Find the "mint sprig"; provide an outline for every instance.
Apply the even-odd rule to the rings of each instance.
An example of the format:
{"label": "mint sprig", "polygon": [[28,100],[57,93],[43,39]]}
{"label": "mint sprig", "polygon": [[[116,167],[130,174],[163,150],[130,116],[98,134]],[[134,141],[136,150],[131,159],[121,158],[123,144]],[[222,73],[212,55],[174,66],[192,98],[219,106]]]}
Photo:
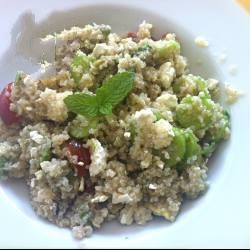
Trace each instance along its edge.
{"label": "mint sprig", "polygon": [[117,74],[111,78],[105,81],[100,88],[98,88],[95,95],[92,95],[84,93],[77,93],[69,96],[64,99],[64,101],[69,111],[73,112],[77,114],[82,115],[86,117],[94,117],[103,115],[107,115],[111,114],[114,107],[124,99],[131,90],[132,90],[135,76],[135,73],[131,72],[123,72]]}

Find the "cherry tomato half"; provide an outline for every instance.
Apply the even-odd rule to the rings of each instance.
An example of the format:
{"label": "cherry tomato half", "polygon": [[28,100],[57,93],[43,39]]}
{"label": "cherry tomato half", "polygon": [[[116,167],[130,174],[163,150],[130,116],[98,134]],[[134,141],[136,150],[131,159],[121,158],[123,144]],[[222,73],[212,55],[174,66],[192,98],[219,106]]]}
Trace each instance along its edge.
{"label": "cherry tomato half", "polygon": [[21,120],[21,118],[17,116],[18,115],[14,112],[10,110],[10,106],[12,102],[10,99],[13,83],[9,83],[2,91],[0,95],[0,116],[3,121],[6,125],[10,125],[19,123]]}

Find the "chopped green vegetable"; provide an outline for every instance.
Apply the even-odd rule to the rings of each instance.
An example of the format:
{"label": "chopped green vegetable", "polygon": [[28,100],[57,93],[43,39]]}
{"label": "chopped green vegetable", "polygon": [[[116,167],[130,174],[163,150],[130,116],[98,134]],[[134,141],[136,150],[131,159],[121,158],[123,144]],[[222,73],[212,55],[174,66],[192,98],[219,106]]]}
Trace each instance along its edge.
{"label": "chopped green vegetable", "polygon": [[195,77],[195,81],[196,83],[198,88],[198,92],[205,91],[207,91],[207,85],[206,81],[202,78],[198,76]]}
{"label": "chopped green vegetable", "polygon": [[173,40],[161,40],[156,42],[155,43],[156,47],[155,48],[155,53],[154,57],[161,63],[172,57],[176,54],[180,54],[180,45],[177,41]]}
{"label": "chopped green vegetable", "polygon": [[187,160],[194,156],[197,156],[197,159],[200,158],[201,154],[201,148],[199,144],[198,145],[198,140],[195,135],[194,135],[192,131],[188,131],[186,132],[185,133],[186,145],[185,160]]}
{"label": "chopped green vegetable", "polygon": [[214,102],[210,99],[204,97],[194,96],[187,96],[182,99],[180,104],[177,106],[176,113],[176,117],[177,121],[182,127],[186,128],[190,128],[195,131],[206,128],[207,127],[211,124],[212,120],[213,113],[214,107]]}
{"label": "chopped green vegetable", "polygon": [[185,155],[186,151],[186,141],[185,134],[183,130],[178,128],[174,128],[174,133],[175,135],[171,144],[170,144],[168,152],[169,152],[169,159],[165,160],[165,162],[168,167],[172,167],[176,165],[177,163],[181,162]]}
{"label": "chopped green vegetable", "polygon": [[41,162],[46,161],[50,161],[52,157],[52,152],[50,147],[47,148],[42,152],[41,157]]}
{"label": "chopped green vegetable", "polygon": [[218,145],[218,143],[214,141],[209,144],[207,143],[203,146],[202,151],[202,155],[207,156],[205,157],[210,157],[212,154],[216,149]]}
{"label": "chopped green vegetable", "polygon": [[[87,120],[83,117],[79,115],[72,121],[72,122],[69,127],[69,134],[73,137],[79,139],[86,138],[89,134],[90,129],[94,129],[97,128],[98,123],[98,119],[96,118],[89,119]],[[83,120],[84,118],[84,122]]]}
{"label": "chopped green vegetable", "polygon": [[74,94],[69,96],[64,99],[64,101],[68,109],[74,113],[82,115],[86,117],[95,117],[103,115],[108,115],[112,113],[112,109],[127,96],[127,94],[131,91],[133,87],[133,83],[135,75],[133,72],[123,72],[117,74],[103,83],[102,87],[98,88],[95,95],[91,95],[83,93]]}
{"label": "chopped green vegetable", "polygon": [[208,130],[204,138],[205,143],[204,144],[202,150],[202,154],[207,157],[211,156],[214,151],[215,151],[219,144],[222,140],[227,138],[230,132],[230,116],[228,112],[224,110],[220,111],[221,110],[217,110],[217,117],[215,124],[217,124],[216,127],[213,123],[211,126]]}
{"label": "chopped green vegetable", "polygon": [[161,119],[165,119],[165,118],[160,111],[154,111],[154,116],[155,114],[156,118],[157,121]]}
{"label": "chopped green vegetable", "polygon": [[207,82],[202,78],[201,77],[190,74],[186,75],[183,75],[175,80],[173,84],[173,89],[175,94],[180,98],[182,98],[188,95],[196,96],[199,95],[200,92],[203,92],[205,96],[209,98],[210,96],[207,86]]}
{"label": "chopped green vegetable", "polygon": [[220,118],[217,118],[216,124],[219,124],[219,126],[212,126],[212,128],[210,130],[210,135],[213,140],[218,141],[225,139],[226,139],[229,133],[230,129],[230,116],[228,112],[223,110],[219,117]]}
{"label": "chopped green vegetable", "polygon": [[70,69],[71,74],[73,78],[76,83],[79,83],[84,73],[88,71],[90,66],[90,62],[88,56],[82,52],[80,51],[78,51],[71,64]]}
{"label": "chopped green vegetable", "polygon": [[166,119],[166,116],[159,110],[155,108],[152,108],[153,114],[154,114],[156,118],[156,122],[157,121],[161,119]]}

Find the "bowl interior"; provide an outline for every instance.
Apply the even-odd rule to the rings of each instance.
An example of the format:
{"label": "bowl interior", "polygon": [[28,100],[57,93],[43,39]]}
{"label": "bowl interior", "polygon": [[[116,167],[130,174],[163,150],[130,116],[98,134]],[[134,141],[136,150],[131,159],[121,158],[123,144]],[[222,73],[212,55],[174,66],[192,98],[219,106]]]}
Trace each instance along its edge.
{"label": "bowl interior", "polygon": [[[9,49],[4,53],[0,59],[0,74],[2,77],[1,83],[7,83],[13,80],[17,70],[23,70],[30,74],[34,73],[39,68],[34,62],[39,61],[44,53],[47,59],[51,61],[51,48],[47,48],[41,45],[38,38],[43,37],[47,34],[60,31],[65,28],[69,28],[74,25],[82,26],[86,24],[94,22],[98,24],[109,24],[114,32],[121,34],[137,30],[139,24],[144,20],[154,25],[153,36],[159,39],[164,32],[175,32],[182,46],[182,52],[188,59],[191,73],[200,75],[205,78],[213,78],[222,79],[221,73],[215,67],[214,60],[207,50],[201,50],[196,47],[194,43],[195,36],[188,29],[184,29],[180,23],[173,22],[169,16],[160,16],[142,7],[135,9],[127,6],[115,5],[91,5],[65,11],[56,11],[50,14],[44,19],[37,22],[36,18],[31,12],[23,13],[18,19],[12,30],[12,37]],[[165,230],[166,234],[178,226],[190,220],[190,215],[199,209],[202,203],[206,203],[206,194],[195,201],[187,202],[183,205],[182,211],[175,224],[171,224],[162,219],[158,218],[151,222],[145,227],[136,226],[128,227],[121,226],[114,222],[108,223],[93,236],[89,241],[92,241],[98,238],[102,239],[108,235],[112,235],[117,239],[122,236],[138,237],[140,235],[146,237],[140,234],[153,228],[158,228],[154,233],[158,230]],[[28,191],[22,181],[11,181],[0,184],[4,192],[6,199],[19,210],[30,218],[34,218],[43,227],[49,228],[49,232],[56,229],[55,227],[49,227],[47,222],[37,219],[29,203]],[[224,168],[223,163],[224,161],[228,143],[224,143],[210,162],[209,181],[215,183],[221,176]],[[64,237],[69,240],[68,231],[59,229],[58,237]],[[206,62],[202,65],[197,65],[197,58]],[[151,237],[155,234],[150,233]],[[201,214],[200,210],[197,214]]]}

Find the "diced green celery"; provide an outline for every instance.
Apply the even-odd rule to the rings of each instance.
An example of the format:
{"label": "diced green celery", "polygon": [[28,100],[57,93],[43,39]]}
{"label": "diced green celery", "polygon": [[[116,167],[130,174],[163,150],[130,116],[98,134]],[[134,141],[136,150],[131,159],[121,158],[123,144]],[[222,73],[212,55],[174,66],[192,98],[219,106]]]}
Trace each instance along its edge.
{"label": "diced green celery", "polygon": [[227,138],[230,132],[230,116],[228,112],[222,109],[221,108],[221,112],[219,108],[219,110],[216,110],[217,114],[216,120],[214,122],[210,127],[207,132],[204,138],[202,139],[205,141],[203,146],[202,149],[202,154],[207,157],[211,156],[211,155],[215,150],[218,146],[219,144],[222,140]]}
{"label": "diced green celery", "polygon": [[177,41],[173,40],[160,40],[156,42],[155,43],[155,54],[154,56],[158,61],[163,62],[167,60],[168,59],[172,58],[174,55],[179,54],[180,54],[180,45]]}
{"label": "diced green celery", "polygon": [[215,122],[220,125],[218,126],[213,126],[211,130],[210,129],[211,138],[212,136],[213,140],[218,141],[222,140],[226,138],[230,130],[230,116],[228,112],[223,110],[223,112],[220,119],[217,119],[219,120]]}
{"label": "diced green celery", "polygon": [[190,128],[195,131],[209,127],[212,121],[214,106],[214,102],[210,99],[204,97],[194,96],[187,96],[182,99],[176,110],[176,117],[177,121],[182,127],[186,128]]}
{"label": "diced green celery", "polygon": [[172,167],[176,165],[177,163],[181,162],[185,155],[186,151],[186,141],[185,137],[184,132],[183,130],[178,128],[174,128],[174,133],[175,135],[172,142],[168,147],[169,159],[165,160],[165,162],[168,167]]}
{"label": "diced green celery", "polygon": [[80,51],[78,51],[71,64],[70,69],[70,70],[72,77],[76,83],[79,83],[84,73],[88,71],[90,67],[90,61],[87,55]]}
{"label": "diced green celery", "polygon": [[[84,122],[82,122],[82,118],[79,114],[72,122],[69,127],[69,134],[73,137],[79,139],[85,138],[89,136],[89,133],[90,129],[96,129],[98,124],[98,118],[90,118]],[[87,125],[86,123],[87,121]]]}
{"label": "diced green celery", "polygon": [[196,77],[195,81],[197,85],[198,91],[200,94],[201,92],[204,93],[204,97],[211,98],[210,94],[208,90],[208,86],[206,81],[202,78],[198,76],[199,77]]}
{"label": "diced green celery", "polygon": [[195,156],[197,156],[197,159],[199,159],[201,155],[201,148],[199,144],[198,145],[198,140],[195,135],[194,135],[192,131],[187,131],[186,133],[185,131],[186,147],[185,160],[187,160],[192,157]]}
{"label": "diced green celery", "polygon": [[188,95],[188,94],[191,95],[195,96],[199,95],[200,92],[203,92],[205,97],[210,97],[210,95],[207,86],[207,82],[202,78],[198,76],[195,76],[191,74],[187,74],[189,75],[183,75],[175,80],[173,84],[173,88],[174,92],[178,97],[182,98]]}
{"label": "diced green celery", "polygon": [[199,93],[201,91],[205,91],[207,89],[207,85],[206,81],[202,78],[198,76],[199,77],[195,77],[195,81],[197,85]]}

